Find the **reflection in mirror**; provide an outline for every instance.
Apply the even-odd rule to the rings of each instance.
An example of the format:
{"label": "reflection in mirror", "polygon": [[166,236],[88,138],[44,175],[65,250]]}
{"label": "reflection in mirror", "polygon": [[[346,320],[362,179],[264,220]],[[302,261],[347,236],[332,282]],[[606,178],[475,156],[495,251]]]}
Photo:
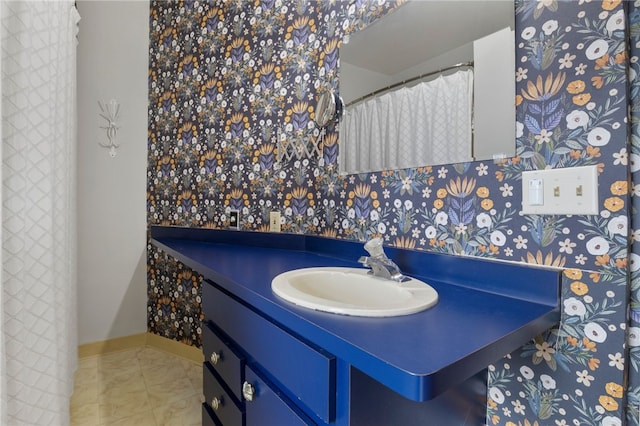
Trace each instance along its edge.
{"label": "reflection in mirror", "polygon": [[335,92],[325,92],[318,98],[314,120],[318,127],[323,128],[341,117],[343,109],[343,101]]}
{"label": "reflection in mirror", "polygon": [[[507,28],[514,25],[514,3],[505,0],[475,1],[420,0],[411,1],[364,29],[345,38],[340,50],[340,93],[346,104],[345,116],[341,122],[340,168],[343,173],[356,173],[505,157],[515,153],[515,101],[514,56],[515,52],[513,32]],[[429,149],[432,157],[420,160],[415,154],[405,155],[408,159],[395,158],[390,162],[370,166],[345,160],[354,140],[362,139],[364,156],[377,157],[382,154],[373,153],[375,132],[394,137],[383,149],[406,153]],[[411,99],[419,99],[421,105],[442,97],[440,90],[459,101],[450,103],[459,104],[455,113],[451,106],[432,105],[447,121],[432,125],[426,135],[436,126],[446,130],[443,140],[446,146],[435,147],[432,136],[416,136],[415,124],[433,119],[417,112],[425,108],[406,99],[407,93],[414,92]],[[356,109],[366,110],[357,114],[369,117],[370,125],[359,123],[354,116]],[[409,118],[410,125],[396,122],[397,117]],[[368,110],[363,104],[378,104],[377,110]],[[452,116],[461,116],[470,123],[462,123]],[[380,113],[380,104],[389,104],[385,108]],[[467,130],[449,133],[459,127]],[[386,125],[382,121],[392,121],[396,124]],[[367,129],[367,134],[355,129]],[[390,99],[400,96],[402,101]]]}

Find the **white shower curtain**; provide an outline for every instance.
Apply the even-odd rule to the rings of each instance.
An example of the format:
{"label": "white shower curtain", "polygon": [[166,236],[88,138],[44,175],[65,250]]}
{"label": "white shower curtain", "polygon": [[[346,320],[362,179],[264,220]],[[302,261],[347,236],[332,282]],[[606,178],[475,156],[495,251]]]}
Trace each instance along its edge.
{"label": "white shower curtain", "polygon": [[341,122],[340,135],[341,141],[339,157],[340,171],[348,173],[365,172],[470,161],[472,157],[472,123],[473,71],[461,71],[410,87],[405,87],[365,101],[348,108]]}
{"label": "white shower curtain", "polygon": [[0,7],[2,61],[1,65],[2,207],[1,212],[2,230],[0,312],[0,425],[69,425],[69,402],[73,387],[73,374],[77,364],[76,287],[76,203],[75,199],[76,141],[76,76],[75,72],[77,24],[79,19],[73,0],[33,1],[2,1]]}

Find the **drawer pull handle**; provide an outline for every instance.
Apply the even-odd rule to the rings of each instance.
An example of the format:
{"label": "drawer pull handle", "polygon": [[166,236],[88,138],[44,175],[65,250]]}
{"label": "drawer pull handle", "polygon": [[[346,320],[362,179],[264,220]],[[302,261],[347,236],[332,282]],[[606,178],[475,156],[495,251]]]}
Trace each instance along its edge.
{"label": "drawer pull handle", "polygon": [[253,400],[255,396],[255,389],[253,385],[246,381],[243,383],[242,390],[242,394],[245,400],[249,402],[253,401]]}
{"label": "drawer pull handle", "polygon": [[210,404],[214,411],[217,411],[220,407],[224,405],[222,397],[214,397],[211,402],[211,404]]}
{"label": "drawer pull handle", "polygon": [[219,361],[221,361],[222,358],[220,354],[216,352],[213,352],[210,357],[210,360],[213,365],[217,365]]}

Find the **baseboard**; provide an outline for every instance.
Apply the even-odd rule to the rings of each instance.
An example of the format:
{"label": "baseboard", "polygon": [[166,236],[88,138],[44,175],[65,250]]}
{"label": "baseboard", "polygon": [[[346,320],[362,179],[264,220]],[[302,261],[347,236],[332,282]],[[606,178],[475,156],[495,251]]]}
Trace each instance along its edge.
{"label": "baseboard", "polygon": [[201,348],[194,347],[151,333],[146,333],[147,339],[146,345],[152,347],[182,358],[201,364],[204,360],[204,356]]}
{"label": "baseboard", "polygon": [[101,341],[80,345],[78,348],[78,357],[82,358],[99,355],[145,346],[147,341],[147,332],[138,334]]}
{"label": "baseboard", "polygon": [[185,359],[197,363],[202,363],[204,358],[201,349],[191,346],[148,332],[129,336],[122,337],[80,345],[78,348],[78,356],[80,359],[93,356],[100,355],[141,347],[148,346]]}

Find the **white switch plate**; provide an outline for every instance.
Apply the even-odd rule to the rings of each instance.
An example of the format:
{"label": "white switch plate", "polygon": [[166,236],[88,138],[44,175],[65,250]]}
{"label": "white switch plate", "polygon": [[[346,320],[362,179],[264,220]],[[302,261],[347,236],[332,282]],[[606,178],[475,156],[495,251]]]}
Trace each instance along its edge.
{"label": "white switch plate", "polygon": [[[559,214],[580,214],[585,215],[598,214],[598,179],[597,166],[590,166],[556,169],[551,169],[522,172],[522,214],[531,214],[554,215]],[[541,179],[542,185],[537,184]],[[540,195],[542,200],[540,205]]]}
{"label": "white switch plate", "polygon": [[280,212],[278,211],[274,211],[270,212],[270,229],[269,227],[270,232],[281,232]]}

